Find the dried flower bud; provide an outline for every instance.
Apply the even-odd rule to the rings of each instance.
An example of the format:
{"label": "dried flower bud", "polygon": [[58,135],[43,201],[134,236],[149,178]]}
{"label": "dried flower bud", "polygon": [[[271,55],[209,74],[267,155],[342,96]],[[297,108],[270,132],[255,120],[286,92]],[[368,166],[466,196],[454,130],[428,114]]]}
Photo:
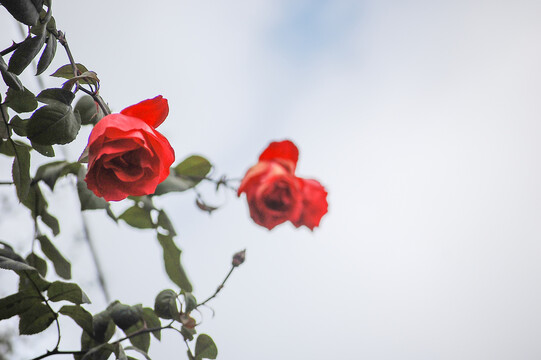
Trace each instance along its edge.
{"label": "dried flower bud", "polygon": [[245,257],[246,250],[245,249],[243,250],[238,252],[234,254],[232,262],[233,267],[237,267],[242,264],[245,260],[246,255]]}

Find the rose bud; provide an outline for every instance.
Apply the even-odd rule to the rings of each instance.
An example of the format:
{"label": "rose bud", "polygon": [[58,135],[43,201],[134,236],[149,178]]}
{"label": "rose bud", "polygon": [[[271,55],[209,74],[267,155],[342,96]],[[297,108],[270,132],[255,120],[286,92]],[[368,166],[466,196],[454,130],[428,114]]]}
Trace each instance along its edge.
{"label": "rose bud", "polygon": [[85,179],[88,188],[96,194],[108,201],[116,201],[124,199],[129,196],[140,196],[154,193],[156,186],[168,176],[170,167],[174,160],[174,151],[165,137],[154,129],[166,119],[169,110],[167,100],[161,96],[157,96],[124,109],[118,114],[107,115],[98,122],[90,134],[88,145],[88,169]]}
{"label": "rose bud", "polygon": [[234,254],[232,262],[233,267],[237,267],[244,263],[246,255],[246,251],[245,249],[243,250],[238,252]]}

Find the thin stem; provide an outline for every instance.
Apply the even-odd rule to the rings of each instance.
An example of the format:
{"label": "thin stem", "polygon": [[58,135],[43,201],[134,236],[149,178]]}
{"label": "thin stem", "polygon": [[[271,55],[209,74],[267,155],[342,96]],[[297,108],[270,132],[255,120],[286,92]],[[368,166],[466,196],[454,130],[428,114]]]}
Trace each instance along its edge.
{"label": "thin stem", "polygon": [[12,185],[15,184],[11,181],[0,181],[0,185]]}
{"label": "thin stem", "polygon": [[28,279],[32,284],[43,301],[44,301],[50,312],[54,315],[54,319],[56,323],[57,331],[58,335],[57,342],[53,350],[53,351],[57,351],[61,340],[61,332],[58,318],[58,314],[53,310],[49,303],[48,299],[44,297],[39,288],[25,270],[25,274]]}
{"label": "thin stem", "polygon": [[[77,67],[73,56],[70,49],[64,33],[59,30],[52,34],[56,37],[65,50],[73,70],[74,76],[79,76],[78,70],[79,71]],[[94,92],[88,90],[81,87],[77,88],[84,92],[93,97],[94,101],[98,103],[98,104],[106,116],[112,113],[102,98],[98,95],[97,90]]]}
{"label": "thin stem", "polygon": [[235,270],[236,266],[232,266],[230,270],[225,278],[222,282],[217,288],[214,294],[201,303],[196,305],[195,309],[196,308],[198,308],[200,306],[204,305],[211,300],[216,297],[221,290],[222,290],[233,271]]}
{"label": "thin stem", "polygon": [[9,47],[1,51],[0,52],[0,56],[4,56],[16,50],[22,43],[23,42],[17,43],[13,42],[13,44]]}

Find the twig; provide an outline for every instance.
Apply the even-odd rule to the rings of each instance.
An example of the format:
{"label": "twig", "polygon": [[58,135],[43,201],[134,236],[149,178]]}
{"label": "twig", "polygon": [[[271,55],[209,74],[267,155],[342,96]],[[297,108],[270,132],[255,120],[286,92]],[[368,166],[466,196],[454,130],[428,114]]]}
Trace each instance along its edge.
{"label": "twig", "polygon": [[236,266],[232,266],[230,270],[225,278],[222,282],[217,288],[214,294],[201,303],[196,305],[195,308],[196,309],[200,306],[204,305],[211,300],[216,297],[221,290],[222,290],[225,285],[226,282],[234,270],[235,270]]}

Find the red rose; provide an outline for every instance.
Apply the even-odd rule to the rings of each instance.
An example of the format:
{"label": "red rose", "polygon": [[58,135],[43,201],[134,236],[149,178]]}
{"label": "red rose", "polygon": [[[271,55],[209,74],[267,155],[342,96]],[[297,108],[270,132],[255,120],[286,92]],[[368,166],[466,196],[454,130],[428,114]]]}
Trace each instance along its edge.
{"label": "red rose", "polygon": [[239,187],[237,194],[246,193],[251,217],[256,223],[269,229],[269,230],[282,223],[289,220],[297,227],[305,225],[312,230],[319,225],[320,219],[327,211],[326,190],[315,180],[309,180],[296,177],[294,173],[298,158],[298,148],[290,141],[286,140],[279,142],[272,142],[262,153],[257,164],[248,170]]}
{"label": "red rose", "polygon": [[122,110],[120,114],[111,114],[104,117],[96,125],[89,136],[88,149],[89,154],[88,171],[85,179],[88,188],[96,194],[108,201],[118,201],[130,196],[140,196],[154,193],[156,186],[168,176],[170,167],[174,160],[174,151],[165,137],[155,130],[166,118],[169,110],[167,100],[160,96],[146,100]]}

